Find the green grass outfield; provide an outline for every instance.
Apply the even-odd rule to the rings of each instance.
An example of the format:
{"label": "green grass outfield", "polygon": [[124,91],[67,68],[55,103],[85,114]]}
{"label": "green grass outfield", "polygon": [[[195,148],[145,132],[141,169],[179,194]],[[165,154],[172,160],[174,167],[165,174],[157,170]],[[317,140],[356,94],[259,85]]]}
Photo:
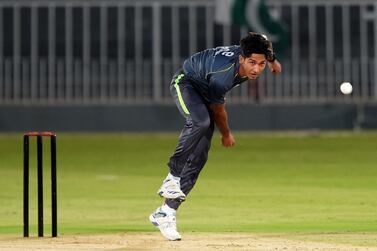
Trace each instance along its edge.
{"label": "green grass outfield", "polygon": [[[196,186],[178,212],[177,219],[181,232],[223,232],[288,233],[314,234],[321,233],[365,233],[373,237],[362,241],[354,240],[350,242],[360,245],[377,245],[377,131],[365,133],[339,132],[335,133],[235,133],[236,147],[227,149],[221,147],[218,134],[214,139],[208,162],[201,175]],[[126,231],[156,231],[147,219],[148,215],[163,201],[155,194],[167,172],[166,163],[176,144],[178,133],[159,134],[73,134],[58,133],[58,218],[60,234],[121,232]],[[22,134],[0,134],[0,234],[22,234]],[[35,138],[31,142],[31,212],[30,217],[33,235],[36,231],[36,168]],[[45,222],[50,224],[49,155],[48,141],[45,141]],[[50,232],[49,224],[45,229],[46,234]]]}

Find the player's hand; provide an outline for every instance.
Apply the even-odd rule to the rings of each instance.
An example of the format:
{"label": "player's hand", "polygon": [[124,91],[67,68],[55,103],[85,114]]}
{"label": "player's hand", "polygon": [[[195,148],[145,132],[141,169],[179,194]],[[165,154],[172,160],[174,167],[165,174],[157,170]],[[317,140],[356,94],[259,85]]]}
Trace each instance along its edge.
{"label": "player's hand", "polygon": [[222,145],[225,147],[230,147],[234,145],[235,144],[235,140],[232,134],[230,132],[229,135],[225,136],[223,136],[221,137]]}
{"label": "player's hand", "polygon": [[274,62],[268,62],[268,66],[271,72],[275,74],[281,73],[282,69],[281,64],[277,61],[279,60],[275,59]]}

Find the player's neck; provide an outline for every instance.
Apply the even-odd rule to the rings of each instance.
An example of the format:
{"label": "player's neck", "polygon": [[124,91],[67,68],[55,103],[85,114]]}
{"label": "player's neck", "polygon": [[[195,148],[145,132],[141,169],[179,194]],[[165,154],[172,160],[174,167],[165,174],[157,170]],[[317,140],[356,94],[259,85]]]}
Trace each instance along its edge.
{"label": "player's neck", "polygon": [[244,71],[243,67],[240,66],[238,70],[238,75],[241,79],[242,78],[246,77],[246,75]]}

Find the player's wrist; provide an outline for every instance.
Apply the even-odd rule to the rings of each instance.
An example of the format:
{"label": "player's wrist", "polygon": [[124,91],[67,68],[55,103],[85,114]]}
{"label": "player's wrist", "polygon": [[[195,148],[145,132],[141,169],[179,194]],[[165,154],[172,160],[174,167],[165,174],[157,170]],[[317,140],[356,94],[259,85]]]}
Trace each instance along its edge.
{"label": "player's wrist", "polygon": [[276,57],[275,53],[271,52],[269,52],[267,56],[267,61],[270,63],[274,63],[276,61]]}
{"label": "player's wrist", "polygon": [[226,131],[221,133],[222,137],[226,138],[230,137],[231,133],[230,131]]}

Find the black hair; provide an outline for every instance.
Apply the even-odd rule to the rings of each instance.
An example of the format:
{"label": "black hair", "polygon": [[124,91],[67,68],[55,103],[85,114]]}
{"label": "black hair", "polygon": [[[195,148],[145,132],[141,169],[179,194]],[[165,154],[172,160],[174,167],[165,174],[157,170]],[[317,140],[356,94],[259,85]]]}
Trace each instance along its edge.
{"label": "black hair", "polygon": [[240,40],[241,52],[242,56],[246,57],[250,57],[253,53],[258,54],[263,54],[265,55],[267,60],[269,61],[273,61],[274,56],[271,42],[264,36],[260,34],[253,32],[249,32],[249,34],[245,37]]}

